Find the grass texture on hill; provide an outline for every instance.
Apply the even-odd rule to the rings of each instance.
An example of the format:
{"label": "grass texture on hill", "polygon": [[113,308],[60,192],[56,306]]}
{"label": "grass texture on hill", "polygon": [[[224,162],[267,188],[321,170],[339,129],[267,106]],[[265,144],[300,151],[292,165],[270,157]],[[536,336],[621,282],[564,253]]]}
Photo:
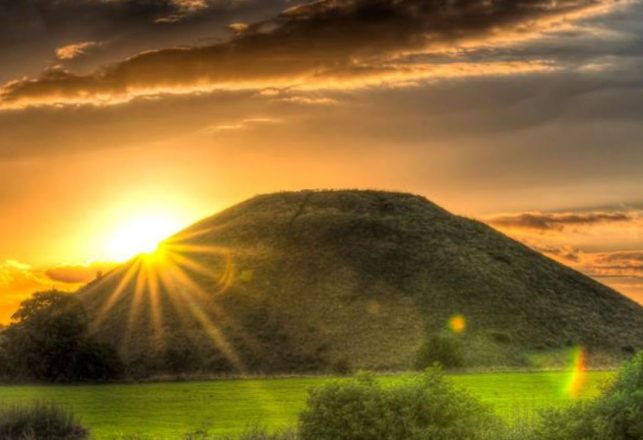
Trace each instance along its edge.
{"label": "grass texture on hill", "polygon": [[461,316],[467,327],[455,336],[463,354],[462,366],[535,366],[534,360],[568,347],[585,346],[591,363],[598,363],[600,354],[615,358],[643,347],[643,307],[607,287],[524,246],[484,224],[452,214],[421,197],[407,194],[372,191],[306,191],[258,196],[204,220],[166,240],[156,254],[138,257],[81,290],[79,294],[93,319],[93,331],[99,339],[117,347],[133,375],[188,372],[283,373],[311,371],[404,370],[414,366],[425,342],[435,334],[449,334],[447,323],[455,315]]}
{"label": "grass texture on hill", "polygon": [[[304,407],[308,390],[327,382],[328,378],[313,378],[230,380],[220,380],[204,382],[183,382],[118,385],[42,386],[1,386],[0,393],[4,404],[25,403],[35,400],[52,401],[71,409],[89,430],[93,440],[109,440],[119,436],[141,434],[146,438],[158,440],[177,440],[186,433],[205,428],[213,435],[238,434],[250,425],[257,424],[271,428],[289,427],[295,424],[299,413]],[[565,404],[571,400],[566,391],[571,375],[565,372],[539,372],[535,373],[496,373],[451,375],[453,382],[466,388],[476,397],[493,406],[500,416],[508,420],[531,417],[536,409]],[[601,385],[614,375],[609,372],[587,372],[580,397],[597,396]],[[379,379],[385,384],[398,382],[401,376],[384,376]]]}

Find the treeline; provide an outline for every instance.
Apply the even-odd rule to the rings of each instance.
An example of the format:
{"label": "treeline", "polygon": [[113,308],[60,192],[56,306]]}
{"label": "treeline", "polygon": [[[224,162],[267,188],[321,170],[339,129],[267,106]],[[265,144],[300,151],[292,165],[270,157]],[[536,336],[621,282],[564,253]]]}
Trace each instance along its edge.
{"label": "treeline", "polygon": [[11,380],[45,381],[53,382],[99,381],[115,379],[123,374],[124,368],[115,349],[97,341],[90,335],[88,317],[82,304],[76,297],[70,294],[54,290],[36,293],[30,298],[22,302],[19,308],[12,316],[12,323],[0,332],[0,377]]}

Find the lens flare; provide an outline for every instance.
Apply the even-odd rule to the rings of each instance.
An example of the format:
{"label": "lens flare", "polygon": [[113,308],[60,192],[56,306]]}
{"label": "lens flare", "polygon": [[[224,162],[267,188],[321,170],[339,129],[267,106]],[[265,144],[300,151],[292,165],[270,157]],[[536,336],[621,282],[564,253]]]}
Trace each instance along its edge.
{"label": "lens flare", "polygon": [[463,315],[458,314],[449,318],[448,325],[449,329],[453,332],[457,334],[459,334],[463,332],[466,328],[466,321]]}
{"label": "lens flare", "polygon": [[572,352],[571,372],[565,391],[568,396],[574,398],[579,396],[584,384],[585,379],[586,361],[586,353],[583,347],[578,346]]}

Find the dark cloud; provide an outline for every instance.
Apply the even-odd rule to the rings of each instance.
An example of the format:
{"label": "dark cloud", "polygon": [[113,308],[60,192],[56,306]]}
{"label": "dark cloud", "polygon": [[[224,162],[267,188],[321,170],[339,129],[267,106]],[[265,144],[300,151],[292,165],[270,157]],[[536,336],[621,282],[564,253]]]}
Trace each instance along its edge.
{"label": "dark cloud", "polygon": [[[50,69],[38,78],[11,82],[4,87],[2,96],[5,106],[58,102],[89,102],[99,100],[126,100],[141,94],[169,92],[190,92],[213,88],[230,88],[306,85],[311,86],[328,86],[335,82],[349,83],[372,77],[403,81],[431,74],[437,67],[409,63],[405,57],[411,52],[441,51],[453,44],[503,37],[506,32],[527,33],[540,30],[546,20],[586,11],[593,7],[612,3],[606,0],[524,0],[519,2],[512,0],[322,0],[289,8],[272,20],[256,22],[227,42],[201,47],[167,49],[144,53],[87,75],[76,74],[60,69]],[[140,13],[153,14],[144,8]]]}
{"label": "dark cloud", "polygon": [[144,51],[189,44],[202,44],[209,39],[222,39],[231,33],[225,27],[235,21],[249,19],[260,19],[271,16],[283,7],[285,0],[115,0],[23,0],[19,1],[1,0],[0,5],[0,65],[4,66],[0,74],[0,81],[36,75],[54,60],[55,51],[60,47],[87,41],[93,41],[101,44],[100,50],[95,51],[86,59],[69,61],[64,64],[68,67],[84,71],[95,68],[100,63],[111,63]]}
{"label": "dark cloud", "polygon": [[598,224],[630,222],[640,220],[638,212],[590,212],[550,213],[530,212],[515,214],[494,216],[485,220],[496,227],[504,228],[533,230],[540,231],[561,231],[568,227],[573,227],[590,226]]}

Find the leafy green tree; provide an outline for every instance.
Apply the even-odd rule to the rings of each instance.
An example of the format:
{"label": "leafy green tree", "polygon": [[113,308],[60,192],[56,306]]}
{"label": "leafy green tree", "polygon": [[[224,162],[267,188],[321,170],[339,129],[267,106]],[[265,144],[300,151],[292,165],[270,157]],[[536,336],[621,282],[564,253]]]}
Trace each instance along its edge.
{"label": "leafy green tree", "polygon": [[5,374],[30,379],[54,381],[94,380],[108,379],[118,374],[121,368],[117,355],[113,349],[92,339],[89,335],[89,321],[82,304],[74,295],[54,290],[36,293],[30,298],[22,302],[19,308],[12,317],[12,324],[3,332],[0,351],[4,359]]}

